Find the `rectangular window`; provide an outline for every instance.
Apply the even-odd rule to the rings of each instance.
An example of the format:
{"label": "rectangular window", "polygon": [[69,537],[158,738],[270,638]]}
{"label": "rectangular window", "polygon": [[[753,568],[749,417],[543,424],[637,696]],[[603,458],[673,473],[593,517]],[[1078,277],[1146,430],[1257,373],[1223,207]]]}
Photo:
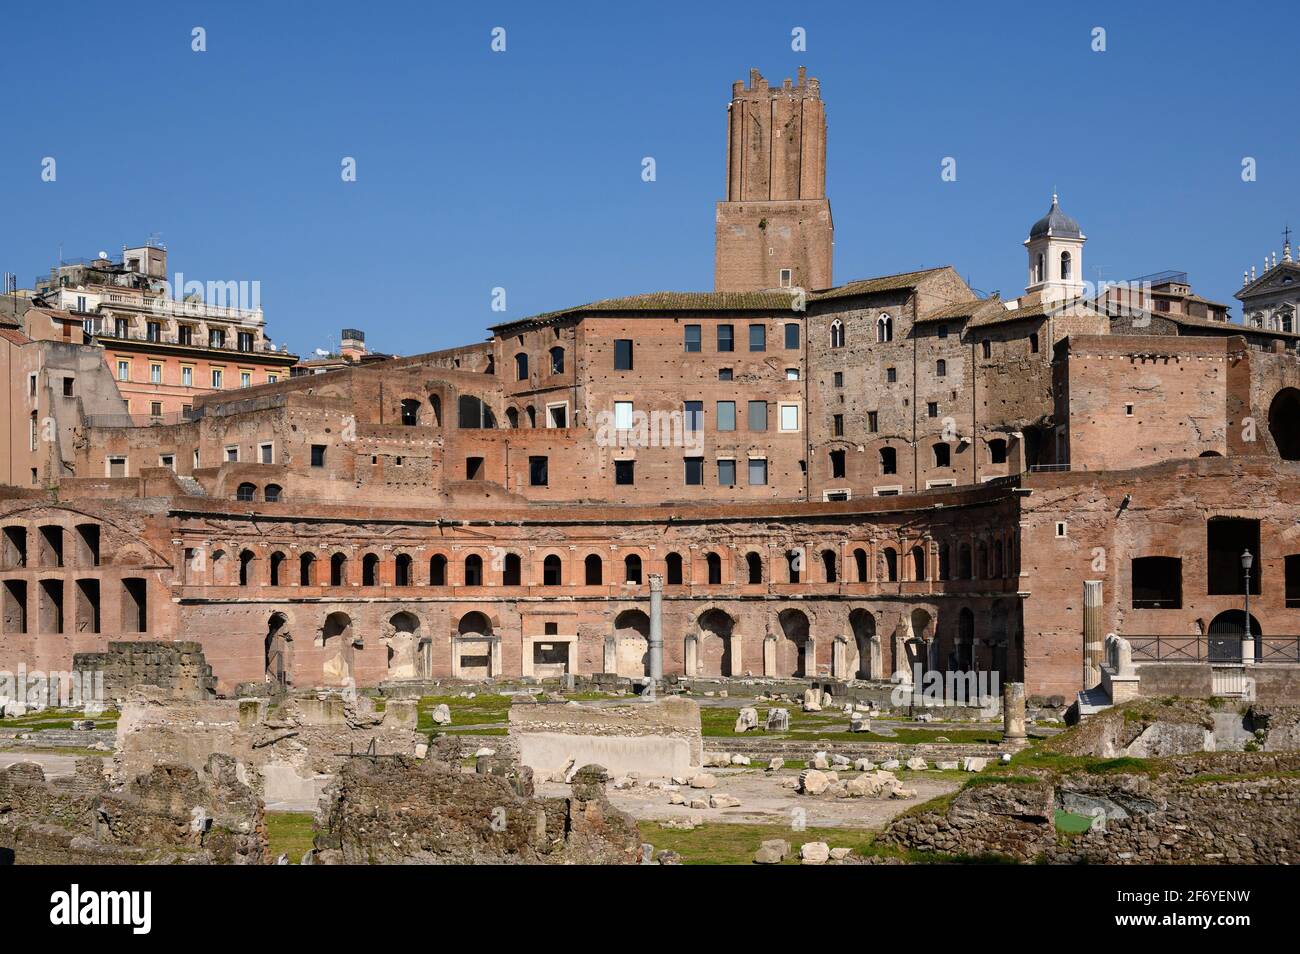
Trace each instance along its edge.
{"label": "rectangular window", "polygon": [[151,416],[158,417],[162,415],[162,402],[151,402],[151,408],[150,410]]}
{"label": "rectangular window", "polygon": [[531,486],[548,486],[548,458],[544,456],[529,456],[529,480]]}
{"label": "rectangular window", "polygon": [[184,325],[178,325],[178,344],[189,346],[193,344],[193,330],[192,326]]}
{"label": "rectangular window", "polygon": [[799,324],[795,323],[786,323],[784,326],[784,345],[787,350],[799,350],[801,338]]}
{"label": "rectangular window", "polygon": [[617,339],[614,344],[614,370],[633,370],[633,339]]}
{"label": "rectangular window", "polygon": [[251,332],[238,332],[237,342],[238,350],[245,352],[252,352],[254,337]]}
{"label": "rectangular window", "polygon": [[788,268],[783,268],[779,270],[779,287],[785,288],[788,287],[792,287],[793,280],[792,273],[792,269]]}
{"label": "rectangular window", "polygon": [[794,432],[799,430],[799,409],[798,405],[784,404],[780,406],[780,430],[783,432]]}
{"label": "rectangular window", "polygon": [[223,369],[212,369],[211,376],[212,387],[215,389],[219,389],[223,387]]}
{"label": "rectangular window", "polygon": [[686,325],[684,329],[684,343],[685,351],[689,353],[701,351],[701,326],[697,325]]}
{"label": "rectangular window", "polygon": [[766,350],[766,326],[762,324],[751,324],[749,327],[749,348],[750,352],[762,352]]}
{"label": "rectangular window", "polygon": [[162,366],[158,364],[150,364],[150,384],[162,384]]}
{"label": "rectangular window", "polygon": [[259,445],[259,453],[260,463],[265,464],[274,464],[274,450],[272,442]]}
{"label": "rectangular window", "polygon": [[225,447],[225,460],[228,462],[239,462],[239,448],[236,446]]}
{"label": "rectangular window", "polygon": [[191,404],[183,404],[181,410],[182,419],[189,420],[192,415],[193,407]]}
{"label": "rectangular window", "polygon": [[833,373],[833,385],[837,388],[844,388],[844,377],[843,372],[838,371]]}
{"label": "rectangular window", "polygon": [[733,369],[728,367],[726,368],[720,368],[718,376],[719,381],[733,381]]}
{"label": "rectangular window", "polygon": [[188,387],[193,387],[193,376],[194,368],[187,366],[183,366],[181,369],[182,385]]}
{"label": "rectangular window", "polygon": [[872,433],[878,432],[878,411],[868,411],[868,431]]}
{"label": "rectangular window", "polygon": [[716,426],[718,431],[734,431],[736,427],[736,406],[734,401],[718,401],[716,407]]}
{"label": "rectangular window", "polygon": [[749,401],[748,406],[748,429],[752,432],[761,432],[767,430],[767,401]]}
{"label": "rectangular window", "polygon": [[548,426],[552,428],[567,428],[567,404],[547,405],[548,417]]}
{"label": "rectangular window", "polygon": [[615,402],[614,406],[615,428],[619,430],[630,430],[633,425],[633,406],[632,402]]}
{"label": "rectangular window", "polygon": [[484,479],[484,458],[476,456],[466,457],[466,480],[471,481],[480,481]]}
{"label": "rectangular window", "polygon": [[115,337],[124,338],[128,337],[129,328],[129,324],[126,319],[118,318],[114,318],[114,329]]}
{"label": "rectangular window", "polygon": [[934,418],[938,417],[938,409],[937,402],[927,402],[927,416],[930,418]]}
{"label": "rectangular window", "polygon": [[684,404],[684,427],[686,431],[698,431],[703,429],[703,401],[686,401]]}
{"label": "rectangular window", "polygon": [[175,470],[175,462],[174,455],[161,455],[159,461],[159,465],[168,469]]}
{"label": "rectangular window", "polygon": [[110,457],[108,460],[110,477],[124,477],[128,476],[127,461],[126,457]]}
{"label": "rectangular window", "polygon": [[759,486],[767,484],[767,459],[751,459],[748,460],[748,483],[752,486]]}
{"label": "rectangular window", "polygon": [[315,444],[311,446],[311,467],[325,467],[326,445]]}
{"label": "rectangular window", "polygon": [[800,372],[798,368],[786,368],[786,380],[796,381],[800,380]]}
{"label": "rectangular window", "polygon": [[734,326],[729,324],[722,324],[717,327],[717,350],[720,352],[730,352],[734,351]]}
{"label": "rectangular window", "polygon": [[70,377],[63,377],[62,382],[63,396],[68,397],[72,397],[74,394],[74,378]]}
{"label": "rectangular window", "polygon": [[897,375],[896,368],[892,367],[886,368],[886,381],[891,384],[897,382]]}
{"label": "rectangular window", "polygon": [[217,329],[210,329],[209,334],[209,346],[213,348],[224,348],[225,342],[225,334],[223,330]]}
{"label": "rectangular window", "polygon": [[125,360],[119,360],[117,363],[117,376],[119,381],[130,381],[130,362]]}
{"label": "rectangular window", "polygon": [[252,386],[252,375],[251,371],[240,371],[240,388],[246,388]]}
{"label": "rectangular window", "polygon": [[616,485],[625,486],[630,486],[634,484],[635,461],[631,460],[615,460],[615,481]]}
{"label": "rectangular window", "polygon": [[948,326],[945,324],[939,324],[937,331],[937,336],[941,339],[946,339],[948,336]]}
{"label": "rectangular window", "polygon": [[833,436],[842,437],[844,433],[844,416],[841,414],[837,414],[833,416]]}
{"label": "rectangular window", "polygon": [[691,486],[703,485],[703,458],[697,457],[684,458],[684,480],[686,485]]}
{"label": "rectangular window", "polygon": [[146,335],[147,341],[157,343],[161,341],[161,325],[159,322],[147,322],[146,329]]}
{"label": "rectangular window", "polygon": [[986,359],[991,358],[991,341],[985,338],[981,343],[982,357]]}
{"label": "rectangular window", "polygon": [[719,486],[728,487],[734,487],[736,483],[736,462],[732,459],[720,459],[717,461],[718,475],[718,482]]}

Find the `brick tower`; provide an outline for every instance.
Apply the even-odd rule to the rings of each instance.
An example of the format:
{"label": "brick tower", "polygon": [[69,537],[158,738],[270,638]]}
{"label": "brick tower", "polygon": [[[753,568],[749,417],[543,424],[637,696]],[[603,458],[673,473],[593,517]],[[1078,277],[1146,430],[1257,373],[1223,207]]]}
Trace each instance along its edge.
{"label": "brick tower", "polygon": [[791,285],[814,289],[832,285],[833,222],[825,189],[826,126],[818,79],[807,79],[805,67],[799,67],[797,84],[786,79],[781,87],[771,89],[757,70],[751,70],[748,88],[741,81],[734,84],[730,106],[726,198],[716,206],[715,291],[757,290]]}

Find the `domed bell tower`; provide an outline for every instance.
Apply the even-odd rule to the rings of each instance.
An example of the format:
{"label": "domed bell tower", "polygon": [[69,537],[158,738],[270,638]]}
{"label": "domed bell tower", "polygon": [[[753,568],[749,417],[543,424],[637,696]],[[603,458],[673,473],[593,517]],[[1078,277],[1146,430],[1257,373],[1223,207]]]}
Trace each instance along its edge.
{"label": "domed bell tower", "polygon": [[1045,301],[1066,301],[1082,296],[1084,289],[1082,276],[1083,258],[1083,246],[1086,240],[1080,229],[1078,222],[1061,211],[1057,195],[1053,192],[1051,206],[1047,213],[1032,226],[1028,237],[1024,243],[1028,253],[1028,282],[1025,293]]}

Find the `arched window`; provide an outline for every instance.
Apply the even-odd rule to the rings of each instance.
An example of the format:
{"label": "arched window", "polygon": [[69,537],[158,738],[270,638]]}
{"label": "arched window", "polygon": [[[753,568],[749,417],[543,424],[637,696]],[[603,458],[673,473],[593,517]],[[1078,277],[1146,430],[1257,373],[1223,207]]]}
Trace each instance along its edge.
{"label": "arched window", "polygon": [[898,564],[897,553],[893,548],[887,547],[883,550],[883,555],[885,566],[885,577],[888,582],[898,582]]}
{"label": "arched window", "polygon": [[642,561],[640,556],[634,554],[625,557],[625,582],[631,584],[640,585],[642,582]]}
{"label": "arched window", "polygon": [[1035,261],[1033,279],[1034,284],[1044,281],[1045,261],[1044,253],[1039,252],[1036,256]]}
{"label": "arched window", "polygon": [[584,575],[585,585],[592,586],[602,585],[603,581],[603,562],[600,556],[594,554],[590,554],[585,558],[584,565]]}
{"label": "arched window", "polygon": [[401,402],[400,410],[401,416],[401,424],[404,426],[414,426],[418,425],[421,402],[413,399],[406,399]]}
{"label": "arched window", "polygon": [[287,558],[283,552],[277,551],[271,554],[269,566],[270,576],[270,586],[277,586],[283,585],[284,581],[282,577],[284,563]]}
{"label": "arched window", "polygon": [[825,582],[830,583],[834,583],[838,581],[838,562],[836,553],[828,549],[822,551],[821,556],[823,567]]}
{"label": "arched window", "polygon": [[303,553],[300,557],[300,562],[299,585],[304,586],[312,586],[316,585],[316,559],[313,553]]}
{"label": "arched window", "polygon": [[853,553],[857,582],[868,582],[868,559],[866,551],[861,548],[856,548]]}
{"label": "arched window", "polygon": [[1063,281],[1071,279],[1072,271],[1072,257],[1070,251],[1063,251],[1060,256],[1060,276]]}
{"label": "arched window", "polygon": [[716,553],[711,552],[706,555],[707,571],[707,580],[710,585],[718,585],[722,583],[722,562],[720,556]]}
{"label": "arched window", "polygon": [[378,585],[378,577],[379,557],[372,553],[364,555],[362,563],[362,586],[374,587]]}
{"label": "arched window", "polygon": [[246,502],[255,500],[257,487],[251,483],[246,482],[238,485],[236,496],[236,500]]}
{"label": "arched window", "polygon": [[562,584],[562,564],[559,556],[553,554],[545,557],[543,568],[543,583],[547,586],[558,586]]}
{"label": "arched window", "polygon": [[521,585],[521,560],[520,556],[514,553],[507,553],[504,560],[502,576],[502,585],[509,586],[517,586]]}
{"label": "arched window", "polygon": [[916,546],[912,548],[911,554],[913,565],[913,578],[917,581],[925,581],[927,578],[925,554],[922,546]]}
{"label": "arched window", "polygon": [[277,502],[281,500],[283,491],[280,485],[274,483],[265,485],[264,492],[264,497],[267,502]]}
{"label": "arched window", "polygon": [[968,543],[962,542],[959,547],[958,572],[958,579],[974,579],[971,548]]}
{"label": "arched window", "polygon": [[551,369],[551,374],[563,374],[565,367],[565,351],[563,347],[555,346],[550,349]]}
{"label": "arched window", "polygon": [[892,316],[886,314],[882,314],[877,321],[878,342],[884,343],[892,341],[894,328]]}
{"label": "arched window", "polygon": [[395,586],[408,586],[412,585],[412,559],[410,555],[406,554],[400,554],[396,557],[395,568]]}
{"label": "arched window", "polygon": [[936,377],[946,377],[947,369],[946,360],[942,359],[938,359],[936,362]]}
{"label": "arched window", "polygon": [[341,553],[336,553],[331,556],[330,565],[330,585],[335,587],[344,585],[346,582],[346,570],[347,558],[345,554]]}
{"label": "arched window", "polygon": [[437,554],[432,557],[430,561],[430,585],[440,587],[446,585],[447,557],[441,554]]}
{"label": "arched window", "polygon": [[517,408],[513,407],[509,407],[506,411],[506,416],[509,428],[516,429],[519,427],[519,413]]}
{"label": "arched window", "polygon": [[483,564],[482,557],[476,554],[472,554],[467,556],[464,562],[464,585],[469,586],[483,586]]}
{"label": "arched window", "polygon": [[749,552],[746,557],[748,576],[748,583],[752,585],[763,583],[763,568],[761,555],[756,552]]}
{"label": "arched window", "polygon": [[526,414],[528,421],[528,425],[531,429],[536,427],[536,409],[532,405],[526,406]]}
{"label": "arched window", "polygon": [[938,579],[942,581],[946,581],[951,579],[950,564],[950,550],[949,546],[946,542],[939,544],[938,551]]}
{"label": "arched window", "polygon": [[897,473],[896,457],[896,450],[891,447],[885,447],[880,449],[879,453],[881,473],[883,475],[888,475]]}
{"label": "arched window", "polygon": [[842,348],[845,344],[845,328],[842,322],[838,318],[831,323],[830,330],[830,344],[831,348]]}
{"label": "arched window", "polygon": [[950,455],[951,451],[950,446],[946,443],[935,443],[932,448],[935,467],[943,467],[945,468],[950,466]]}
{"label": "arched window", "polygon": [[458,426],[462,429],[490,429],[496,427],[495,418],[490,408],[482,399],[472,395],[461,395],[458,400]]}
{"label": "arched window", "polygon": [[250,582],[251,568],[256,558],[254,553],[249,550],[244,550],[240,553],[239,560],[239,584],[246,587]]}
{"label": "arched window", "polygon": [[522,352],[515,355],[515,362],[516,366],[517,380],[524,381],[528,380],[529,376],[528,361],[528,355]]}
{"label": "arched window", "polygon": [[790,550],[785,553],[787,568],[787,582],[794,584],[801,582],[801,574],[803,554],[801,550]]}
{"label": "arched window", "polygon": [[666,558],[666,583],[670,585],[681,585],[683,582],[683,561],[681,555],[675,552],[670,552]]}

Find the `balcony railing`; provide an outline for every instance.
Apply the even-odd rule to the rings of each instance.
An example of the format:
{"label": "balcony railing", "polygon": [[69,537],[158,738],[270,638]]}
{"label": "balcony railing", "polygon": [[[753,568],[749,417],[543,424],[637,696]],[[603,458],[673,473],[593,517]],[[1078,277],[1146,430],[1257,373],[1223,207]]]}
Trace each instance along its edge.
{"label": "balcony railing", "polygon": [[84,419],[86,427],[109,428],[130,428],[184,424],[195,421],[202,417],[202,409],[195,409],[188,412],[169,412],[157,415],[137,414],[104,414],[86,415]]}
{"label": "balcony railing", "polygon": [[257,342],[252,349],[240,348],[237,341],[232,344],[228,339],[219,345],[197,336],[187,342],[180,340],[178,335],[163,334],[151,337],[147,332],[129,331],[123,334],[119,333],[114,329],[104,328],[102,330],[89,332],[102,339],[187,347],[204,348],[246,354],[276,354],[283,355],[289,352],[277,350],[264,340]]}

